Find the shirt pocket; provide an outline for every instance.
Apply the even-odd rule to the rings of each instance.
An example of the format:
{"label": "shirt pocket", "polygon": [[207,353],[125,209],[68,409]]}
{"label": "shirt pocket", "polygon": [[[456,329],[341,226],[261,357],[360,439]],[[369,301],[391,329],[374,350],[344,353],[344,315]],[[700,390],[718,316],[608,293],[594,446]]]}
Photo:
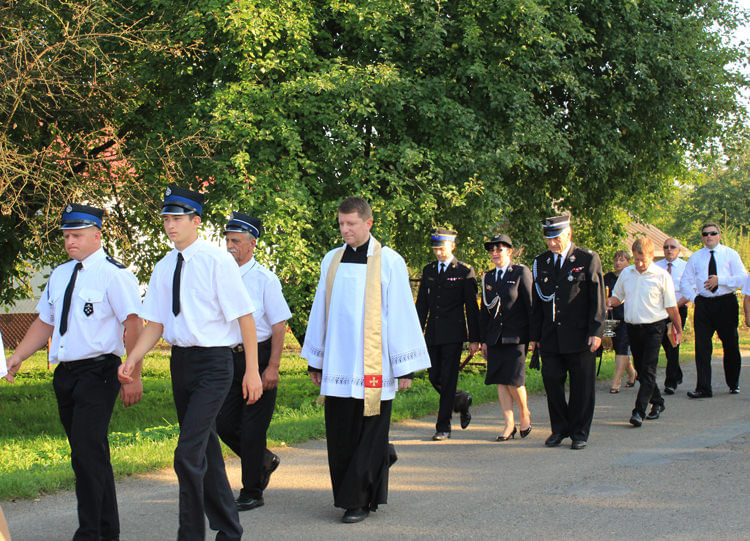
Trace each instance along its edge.
{"label": "shirt pocket", "polygon": [[90,288],[83,288],[77,293],[81,303],[79,309],[85,318],[96,319],[102,319],[105,315],[105,291],[97,290]]}

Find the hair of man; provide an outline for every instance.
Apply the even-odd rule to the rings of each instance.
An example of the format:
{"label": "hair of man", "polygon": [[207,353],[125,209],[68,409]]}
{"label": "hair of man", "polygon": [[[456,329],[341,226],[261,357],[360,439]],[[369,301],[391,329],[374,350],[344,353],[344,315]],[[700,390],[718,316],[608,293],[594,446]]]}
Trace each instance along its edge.
{"label": "hair of man", "polygon": [[632,249],[633,253],[638,253],[646,256],[653,259],[654,251],[654,246],[652,241],[649,238],[645,237],[637,239],[633,244]]}
{"label": "hair of man", "polygon": [[718,224],[712,222],[708,222],[704,224],[703,224],[701,228],[701,232],[702,232],[707,228],[711,227],[715,227],[718,233],[721,233],[721,230]]}
{"label": "hair of man", "polygon": [[349,214],[356,212],[361,219],[365,221],[372,218],[373,216],[372,210],[369,204],[364,198],[358,197],[349,197],[341,202],[338,207],[338,213],[343,214]]}

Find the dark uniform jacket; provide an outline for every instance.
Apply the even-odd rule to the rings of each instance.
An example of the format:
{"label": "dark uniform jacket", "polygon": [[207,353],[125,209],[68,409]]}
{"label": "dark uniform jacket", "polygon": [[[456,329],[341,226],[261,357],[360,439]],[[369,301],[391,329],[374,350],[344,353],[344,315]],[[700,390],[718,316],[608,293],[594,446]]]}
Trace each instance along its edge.
{"label": "dark uniform jacket", "polygon": [[[600,259],[597,253],[572,244],[558,274],[554,269],[555,255],[550,251],[546,251],[535,258],[534,263],[533,313],[530,339],[540,343],[541,352],[574,353],[588,349],[588,336],[602,336],[605,313],[604,285]],[[543,296],[548,298],[554,293],[554,300],[544,301]]]}
{"label": "dark uniform jacket", "polygon": [[437,345],[467,341],[467,323],[468,325],[468,341],[473,342],[480,342],[479,325],[479,311],[477,301],[477,283],[473,268],[454,258],[442,276],[438,278],[438,262],[434,261],[424,267],[416,302],[416,307],[421,325],[425,332],[426,345]]}
{"label": "dark uniform jacket", "polygon": [[[482,303],[480,313],[480,326],[481,342],[489,345],[504,344],[527,344],[529,340],[529,332],[532,314],[532,273],[525,265],[510,264],[498,284],[495,280],[495,268],[486,272],[483,279],[483,288]],[[488,308],[499,295],[500,301],[492,308]]]}

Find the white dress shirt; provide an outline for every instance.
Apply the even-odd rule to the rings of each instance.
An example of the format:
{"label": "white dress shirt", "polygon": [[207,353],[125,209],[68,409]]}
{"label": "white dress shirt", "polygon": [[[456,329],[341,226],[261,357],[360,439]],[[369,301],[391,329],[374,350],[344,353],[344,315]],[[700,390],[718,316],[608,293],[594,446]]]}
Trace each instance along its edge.
{"label": "white dress shirt", "polygon": [[255,321],[258,342],[262,342],[272,337],[272,325],[290,319],[292,315],[284,298],[280,281],[276,275],[258,262],[253,256],[250,261],[239,267],[243,282],[256,309],[253,313]]}
{"label": "white dress shirt", "polygon": [[677,305],[674,287],[672,280],[664,269],[652,263],[643,273],[639,273],[633,265],[626,267],[621,273],[614,287],[612,295],[624,303],[624,318],[626,323],[637,324],[645,324],[657,322],[669,318],[666,309]]}
{"label": "white dress shirt", "polygon": [[125,352],[123,339],[124,327],[123,323],[129,315],[138,313],[140,306],[140,296],[137,279],[129,270],[120,267],[108,260],[105,251],[101,248],[81,262],[82,266],[77,275],[69,310],[67,330],[64,336],[60,336],[59,329],[65,291],[78,261],[71,260],[55,268],[36,307],[40,320],[54,327],[48,359],[53,363],[86,359],[108,354],[122,356]]}
{"label": "white dress shirt", "polygon": [[744,286],[742,291],[743,295],[750,295],[750,274],[748,274],[747,278],[746,278]]}
{"label": "white dress shirt", "polygon": [[174,317],[172,310],[172,287],[178,252],[175,248],[157,263],[152,274],[140,314],[143,319],[159,323],[164,326],[163,337],[168,343],[182,347],[210,347],[233,346],[242,342],[237,318],[256,311],[245,287],[237,286],[242,280],[237,264],[229,253],[202,240],[198,239],[181,252],[184,259],[181,272],[180,289],[180,313]]}
{"label": "white dress shirt", "polygon": [[673,281],[675,291],[678,296],[681,289],[680,282],[686,266],[687,262],[680,258],[676,258],[671,262],[672,264],[671,269],[668,269],[668,262],[666,258],[653,262],[658,266],[668,271]]}
{"label": "white dress shirt", "polygon": [[742,287],[747,277],[747,272],[738,253],[731,248],[718,244],[714,250],[714,256],[717,266],[718,288],[714,293],[704,288],[704,283],[708,278],[708,266],[711,254],[708,248],[704,247],[691,255],[681,278],[680,289],[680,294],[690,301],[694,301],[696,296],[713,297],[729,294]]}

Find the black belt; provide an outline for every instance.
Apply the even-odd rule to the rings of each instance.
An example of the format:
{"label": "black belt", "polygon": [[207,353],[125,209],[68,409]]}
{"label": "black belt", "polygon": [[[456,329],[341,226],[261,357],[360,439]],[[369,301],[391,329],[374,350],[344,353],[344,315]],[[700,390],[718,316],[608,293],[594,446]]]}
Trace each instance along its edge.
{"label": "black belt", "polygon": [[728,297],[735,297],[735,293],[727,293],[729,294],[725,294],[711,297],[699,295],[696,298],[697,301],[699,299],[704,300],[717,300],[724,299]]}
{"label": "black belt", "polygon": [[95,357],[91,358],[72,361],[62,361],[58,364],[68,370],[71,370],[88,366],[103,361],[110,360],[114,359],[119,361],[121,359],[119,357],[113,354],[105,354]]}
{"label": "black belt", "polygon": [[[240,353],[245,351],[244,344],[240,344],[236,346],[232,348],[231,348],[233,353]],[[272,338],[268,338],[268,339],[258,343],[258,347],[261,347],[266,346],[271,344]]]}
{"label": "black belt", "polygon": [[626,324],[631,326],[638,327],[642,327],[651,326],[668,322],[670,320],[666,319],[662,319],[664,320],[659,320],[649,323],[630,323],[626,322]]}

